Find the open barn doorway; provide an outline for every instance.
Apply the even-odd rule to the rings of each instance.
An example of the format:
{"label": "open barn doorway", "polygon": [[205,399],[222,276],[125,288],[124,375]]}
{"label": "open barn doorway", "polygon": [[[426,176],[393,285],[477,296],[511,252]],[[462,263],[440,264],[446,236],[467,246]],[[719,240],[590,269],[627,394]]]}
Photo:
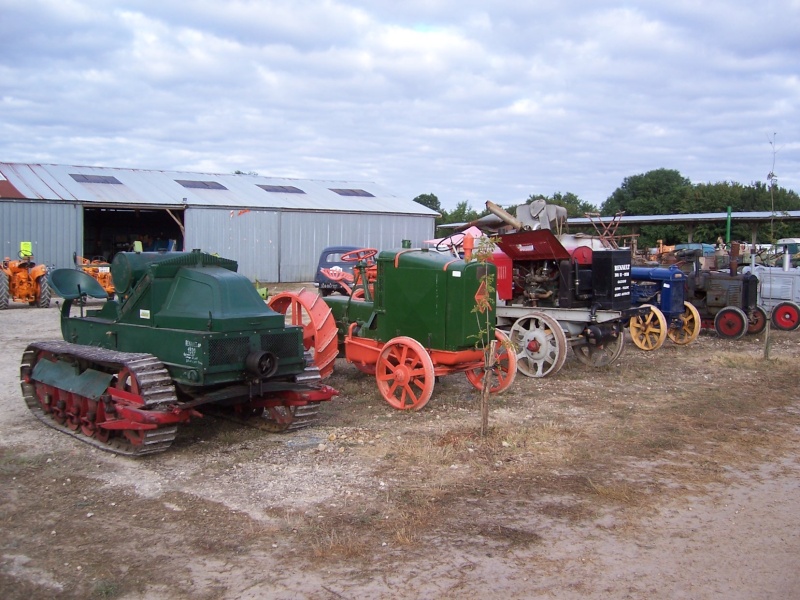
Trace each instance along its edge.
{"label": "open barn doorway", "polygon": [[135,241],[141,242],[143,251],[182,250],[184,241],[183,210],[173,209],[150,209],[105,207],[101,208],[91,207],[84,207],[83,231],[84,229],[83,244],[84,259],[111,261],[117,252],[133,250]]}

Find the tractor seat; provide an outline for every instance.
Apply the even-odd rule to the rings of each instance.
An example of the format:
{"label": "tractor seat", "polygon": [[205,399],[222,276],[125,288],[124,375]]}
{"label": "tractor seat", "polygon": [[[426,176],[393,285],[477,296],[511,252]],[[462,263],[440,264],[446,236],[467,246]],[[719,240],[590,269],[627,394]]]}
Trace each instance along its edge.
{"label": "tractor seat", "polygon": [[79,270],[62,268],[54,270],[48,274],[49,283],[51,288],[60,296],[66,300],[74,300],[79,298],[84,295],[90,296],[94,298],[107,298],[108,294],[99,283],[99,282],[84,272]]}

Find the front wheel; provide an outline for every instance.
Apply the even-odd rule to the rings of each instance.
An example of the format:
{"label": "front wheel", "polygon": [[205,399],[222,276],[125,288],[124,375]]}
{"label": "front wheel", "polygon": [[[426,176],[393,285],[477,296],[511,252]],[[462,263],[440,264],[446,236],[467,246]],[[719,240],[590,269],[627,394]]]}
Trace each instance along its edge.
{"label": "front wheel", "polygon": [[685,311],[679,318],[680,324],[678,327],[670,328],[668,332],[668,336],[675,344],[682,345],[686,345],[696,340],[700,333],[702,324],[699,312],[695,306],[688,302],[684,302]]}
{"label": "front wheel", "polygon": [[433,362],[429,354],[421,344],[412,338],[401,336],[392,339],[384,345],[377,362],[375,372],[378,389],[386,401],[397,410],[420,410],[428,403],[433,391],[435,378]]}
{"label": "front wheel", "polygon": [[[515,378],[517,369],[517,357],[511,346],[509,339],[502,331],[495,329],[495,337],[497,342],[494,357],[494,365],[492,369],[492,385],[489,391],[494,394],[503,392],[512,384]],[[483,389],[484,368],[479,368],[466,371],[466,376],[471,385],[479,390]]]}
{"label": "front wheel", "polygon": [[647,351],[652,351],[661,347],[666,339],[667,335],[667,325],[666,320],[662,312],[656,307],[646,303],[639,308],[647,308],[650,310],[643,316],[637,315],[631,318],[629,323],[630,335],[635,345],[641,349]]}

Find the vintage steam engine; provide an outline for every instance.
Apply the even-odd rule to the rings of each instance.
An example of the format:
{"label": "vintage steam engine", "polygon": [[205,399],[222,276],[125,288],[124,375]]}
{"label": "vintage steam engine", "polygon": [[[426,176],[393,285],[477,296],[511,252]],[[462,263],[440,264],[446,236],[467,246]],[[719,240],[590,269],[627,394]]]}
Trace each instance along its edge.
{"label": "vintage steam engine", "polygon": [[[605,247],[597,238],[563,235],[555,236],[547,219],[530,223],[514,217],[490,201],[486,208],[517,230],[511,233],[500,234],[492,260],[497,268],[497,326],[508,331],[512,342],[517,348],[518,369],[524,374],[533,377],[542,377],[558,372],[563,365],[570,347],[581,362],[596,367],[605,366],[618,359],[624,348],[624,327],[628,320],[646,312],[632,306],[630,284],[631,250]],[[567,216],[554,213],[556,224]],[[532,207],[536,210],[542,215],[542,207]]]}

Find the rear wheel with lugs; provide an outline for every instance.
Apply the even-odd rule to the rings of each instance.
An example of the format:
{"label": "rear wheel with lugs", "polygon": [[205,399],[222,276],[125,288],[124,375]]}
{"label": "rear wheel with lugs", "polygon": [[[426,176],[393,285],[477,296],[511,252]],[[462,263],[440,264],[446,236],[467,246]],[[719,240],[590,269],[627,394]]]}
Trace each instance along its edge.
{"label": "rear wheel with lugs", "polygon": [[39,294],[36,304],[38,308],[46,308],[50,306],[51,298],[51,291],[49,285],[48,279],[46,275],[43,275],[38,278]]}
{"label": "rear wheel with lugs", "polygon": [[312,352],[314,361],[322,378],[326,378],[332,374],[334,367],[335,360],[338,354],[337,327],[330,308],[319,295],[303,288],[298,292],[283,292],[270,298],[268,304],[271,309],[285,315],[287,323],[303,327],[303,340],[305,349]]}
{"label": "rear wheel with lugs", "polygon": [[4,272],[0,271],[0,310],[4,310],[8,308],[10,295],[9,292],[9,285],[8,276]]}

